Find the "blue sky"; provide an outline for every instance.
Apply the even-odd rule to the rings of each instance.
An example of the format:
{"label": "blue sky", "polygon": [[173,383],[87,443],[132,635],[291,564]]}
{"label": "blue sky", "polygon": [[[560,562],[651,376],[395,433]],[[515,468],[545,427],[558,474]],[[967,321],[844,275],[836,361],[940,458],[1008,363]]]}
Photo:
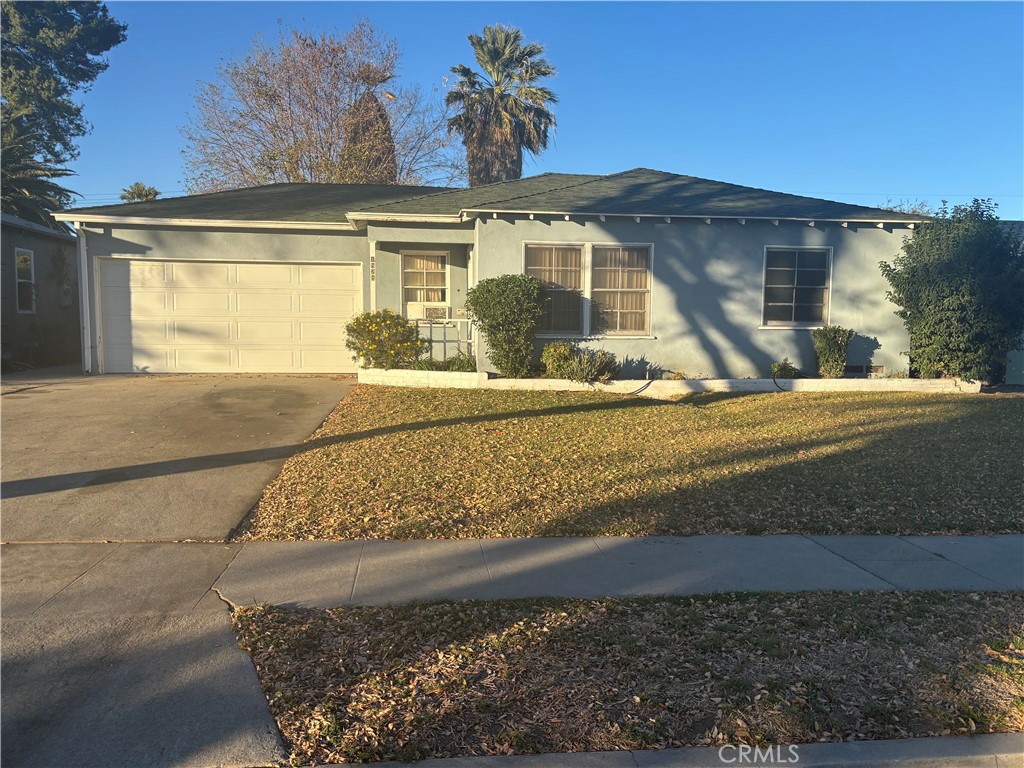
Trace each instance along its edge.
{"label": "blue sky", "polygon": [[115,203],[119,190],[137,180],[157,186],[166,196],[183,193],[180,127],[192,105],[197,82],[214,79],[218,60],[240,56],[255,33],[276,38],[278,20],[303,29],[348,29],[360,15],[397,40],[403,53],[401,78],[427,87],[440,85],[454,63],[473,64],[466,36],[498,21],[521,27],[528,39],[543,43],[559,74],[549,83],[559,97],[555,144],[525,167],[526,175],[546,172],[610,173],[640,166],[873,206],[890,199],[966,202],[972,197],[993,197],[1003,218],[1024,219],[1024,3],[454,3],[108,2],[112,15],[129,25],[127,41],[109,54],[110,67],[82,99],[94,132],[79,141],[81,154],[68,185],[85,196],[81,204]]}

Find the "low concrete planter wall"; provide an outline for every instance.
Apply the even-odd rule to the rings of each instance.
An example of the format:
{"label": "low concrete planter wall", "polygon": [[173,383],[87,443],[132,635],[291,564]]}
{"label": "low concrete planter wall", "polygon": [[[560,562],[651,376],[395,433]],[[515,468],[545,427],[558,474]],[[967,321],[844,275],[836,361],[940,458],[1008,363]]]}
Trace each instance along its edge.
{"label": "low concrete planter wall", "polygon": [[797,392],[895,392],[980,393],[980,383],[951,379],[778,379],[731,379],[685,380],[617,380],[602,384],[589,384],[557,379],[512,379],[490,378],[486,372],[472,373],[403,370],[361,369],[358,374],[359,383],[426,388],[469,388],[532,391],[589,391],[625,395],[636,395],[658,399],[671,399],[700,392],[774,392],[779,390]]}
{"label": "low concrete planter wall", "polygon": [[362,384],[370,384],[425,388],[480,388],[488,379],[488,373],[405,370],[387,370],[370,368],[358,370],[357,381]]}

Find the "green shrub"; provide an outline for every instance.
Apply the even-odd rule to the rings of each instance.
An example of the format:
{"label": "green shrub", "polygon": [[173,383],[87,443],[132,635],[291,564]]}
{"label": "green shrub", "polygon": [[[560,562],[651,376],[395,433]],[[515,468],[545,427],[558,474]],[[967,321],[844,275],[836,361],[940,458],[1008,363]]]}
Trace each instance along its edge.
{"label": "green shrub", "polygon": [[346,326],[347,339],[346,346],[360,357],[371,367],[388,369],[395,368],[408,368],[427,350],[429,343],[419,338],[418,331],[414,324],[401,315],[385,308],[376,312],[365,312],[354,317]]}
{"label": "green shrub", "polygon": [[620,366],[614,354],[605,350],[578,349],[567,367],[567,378],[574,381],[583,382],[605,382],[614,378],[619,374]]}
{"label": "green shrub", "polygon": [[880,270],[891,286],[887,297],[900,308],[895,313],[903,320],[910,337],[910,365],[924,377],[953,376],[998,383],[1004,376],[1008,351],[1018,346],[1024,324],[1024,241],[997,218],[992,200],[975,200],[970,204],[947,209],[945,204],[932,221],[923,224],[904,240],[902,251],[891,264],[883,262]]}
{"label": "green shrub", "polygon": [[460,372],[476,372],[476,362],[474,358],[460,350],[454,355],[444,360],[439,360],[431,358],[422,358],[416,361],[412,364],[412,368],[416,370]]}
{"label": "green shrub", "polygon": [[545,370],[545,377],[562,379],[569,378],[566,374],[567,368],[577,351],[575,345],[567,341],[555,341],[547,344],[543,349],[541,355],[541,362]]}
{"label": "green shrub", "polygon": [[771,365],[772,378],[780,378],[787,379],[804,377],[804,373],[799,369],[786,357],[780,362],[773,362]]}
{"label": "green shrub", "polygon": [[558,341],[547,344],[541,353],[541,360],[544,365],[546,377],[564,379],[586,383],[597,381],[604,382],[614,378],[619,374],[621,367],[614,354],[605,350],[592,350],[581,348],[568,341]]}
{"label": "green shrub", "polygon": [[847,351],[848,346],[854,335],[854,331],[837,326],[828,325],[823,327],[812,330],[813,343],[817,357],[819,375],[823,378],[842,378],[845,374]]}
{"label": "green shrub", "polygon": [[521,379],[528,374],[533,353],[533,339],[544,308],[544,300],[541,282],[529,275],[505,275],[482,280],[467,292],[465,303],[471,318],[486,338],[490,360],[502,376]]}

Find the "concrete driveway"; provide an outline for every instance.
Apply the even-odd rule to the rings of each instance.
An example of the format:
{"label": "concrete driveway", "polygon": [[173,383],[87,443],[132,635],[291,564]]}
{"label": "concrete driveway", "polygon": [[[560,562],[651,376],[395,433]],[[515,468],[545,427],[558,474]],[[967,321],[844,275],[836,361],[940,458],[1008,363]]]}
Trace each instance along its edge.
{"label": "concrete driveway", "polygon": [[5,542],[222,541],[244,518],[268,482],[353,385],[355,380],[326,377],[253,375],[106,376],[21,375],[4,377],[2,399],[2,509],[0,537]]}

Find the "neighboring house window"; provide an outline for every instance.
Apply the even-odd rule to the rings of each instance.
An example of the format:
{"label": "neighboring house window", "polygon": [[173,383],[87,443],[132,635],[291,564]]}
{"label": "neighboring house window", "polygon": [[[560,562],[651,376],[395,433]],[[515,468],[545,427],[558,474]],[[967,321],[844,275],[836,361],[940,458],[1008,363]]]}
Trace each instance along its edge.
{"label": "neighboring house window", "polygon": [[787,327],[796,326],[819,326],[825,324],[828,314],[828,302],[831,250],[827,248],[786,248],[766,247],[763,304],[763,325]]}
{"label": "neighboring house window", "polygon": [[404,299],[406,303],[442,303],[447,301],[447,282],[446,265],[447,257],[443,254],[403,254],[403,271]]}
{"label": "neighboring house window", "polygon": [[34,255],[31,250],[15,248],[16,271],[17,307],[17,312],[31,314],[35,313]]}
{"label": "neighboring house window", "polygon": [[540,245],[527,245],[525,260],[526,273],[539,279],[543,285],[546,298],[546,307],[538,328],[541,333],[559,333],[579,335],[583,333],[584,250],[582,246]]}
{"label": "neighboring house window", "polygon": [[650,302],[650,248],[645,246],[596,246],[592,247],[592,317],[591,332],[612,335],[645,335],[649,334]]}

